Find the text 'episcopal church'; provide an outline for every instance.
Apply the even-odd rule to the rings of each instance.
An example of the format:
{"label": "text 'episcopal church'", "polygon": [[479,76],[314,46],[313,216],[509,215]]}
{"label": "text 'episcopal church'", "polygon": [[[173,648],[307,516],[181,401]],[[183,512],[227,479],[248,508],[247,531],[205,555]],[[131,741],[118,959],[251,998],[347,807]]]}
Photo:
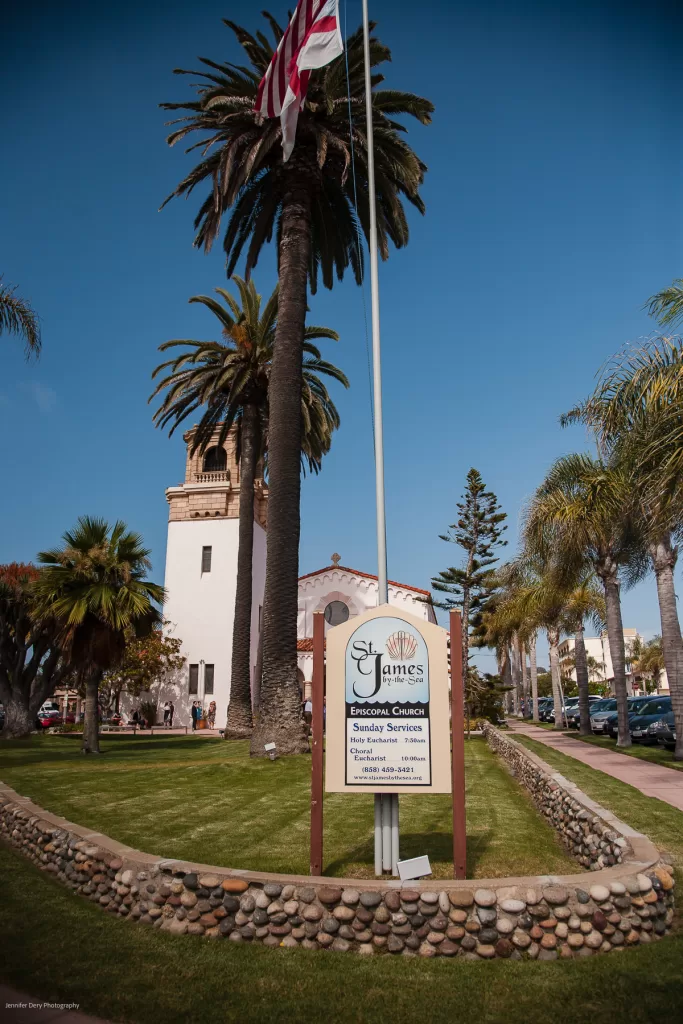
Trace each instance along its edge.
{"label": "text 'episcopal church'", "polygon": [[[183,668],[164,682],[156,696],[160,705],[167,700],[175,702],[175,725],[190,725],[192,703],[199,700],[206,710],[212,700],[216,702],[216,728],[225,727],[230,691],[233,622],[234,618],[237,569],[240,495],[240,480],[233,436],[229,435],[223,446],[217,445],[218,433],[203,455],[190,453],[195,428],[183,435],[187,448],[185,482],[166,490],[169,512],[165,583],[167,598],[164,608],[165,630],[182,640]],[[377,605],[377,576],[338,565],[340,558],[335,554],[330,565],[299,578],[298,634],[298,665],[302,700],[309,694],[312,675],[313,613],[323,611],[327,626],[338,624]],[[250,666],[254,693],[254,678],[259,648],[266,565],[268,489],[259,470],[255,484],[255,499]],[[389,582],[389,604],[432,622],[436,622],[428,591],[403,584]]]}

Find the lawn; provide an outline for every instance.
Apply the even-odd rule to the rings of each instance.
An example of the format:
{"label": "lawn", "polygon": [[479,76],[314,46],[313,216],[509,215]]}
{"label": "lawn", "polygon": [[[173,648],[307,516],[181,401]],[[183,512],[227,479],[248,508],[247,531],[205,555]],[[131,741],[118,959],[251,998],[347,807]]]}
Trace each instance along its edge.
{"label": "lawn", "polygon": [[[104,738],[101,758],[83,758],[76,739],[44,735],[25,742],[0,744],[0,779],[45,808],[152,854],[230,867],[308,874],[310,787],[310,758],[286,756],[275,761],[249,758],[247,744],[194,737]],[[466,745],[468,878],[576,872],[576,862],[566,853],[555,834],[483,739],[473,737]],[[325,797],[324,874],[351,877],[373,877],[373,796],[332,794]],[[452,877],[451,801],[449,796],[401,796],[401,857],[429,854],[434,877]]]}
{"label": "lawn", "polygon": [[35,868],[18,853],[0,845],[0,979],[39,999],[79,1003],[81,1010],[112,1021],[145,1024],[263,1024],[304,1020],[329,1024],[448,1024],[465,1016],[476,1024],[545,1024],[556,1017],[566,1024],[611,1024],[620,1019],[636,1024],[680,1019],[683,1012],[683,934],[643,948],[568,962],[470,962],[361,956],[299,950],[276,950],[169,935],[109,916]]}

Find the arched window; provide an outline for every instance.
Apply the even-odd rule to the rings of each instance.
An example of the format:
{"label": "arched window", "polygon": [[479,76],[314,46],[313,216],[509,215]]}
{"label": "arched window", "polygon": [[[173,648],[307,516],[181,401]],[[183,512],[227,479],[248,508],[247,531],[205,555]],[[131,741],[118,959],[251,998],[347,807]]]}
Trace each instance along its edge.
{"label": "arched window", "polygon": [[349,607],[343,602],[338,600],[334,600],[328,603],[324,611],[324,617],[327,623],[332,627],[347,621],[349,617]]}
{"label": "arched window", "polygon": [[204,456],[203,463],[203,472],[216,472],[225,471],[227,467],[227,454],[224,448],[220,447],[212,447],[207,450]]}

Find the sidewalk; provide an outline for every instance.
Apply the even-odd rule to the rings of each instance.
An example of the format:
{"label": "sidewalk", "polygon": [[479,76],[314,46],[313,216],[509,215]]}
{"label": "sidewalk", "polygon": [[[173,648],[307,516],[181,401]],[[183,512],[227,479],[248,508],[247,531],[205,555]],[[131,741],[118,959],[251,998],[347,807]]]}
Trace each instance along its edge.
{"label": "sidewalk", "polygon": [[612,750],[585,743],[564,732],[554,732],[537,727],[530,723],[508,718],[507,723],[512,733],[523,735],[552,748],[593,768],[634,787],[645,795],[660,799],[683,812],[683,772],[647,762]]}
{"label": "sidewalk", "polygon": [[68,1004],[45,1001],[28,996],[4,984],[0,984],[0,1019],[8,1024],[47,1024],[55,1021],[61,1024],[107,1024],[101,1019],[85,1015],[74,1009],[63,1008]]}

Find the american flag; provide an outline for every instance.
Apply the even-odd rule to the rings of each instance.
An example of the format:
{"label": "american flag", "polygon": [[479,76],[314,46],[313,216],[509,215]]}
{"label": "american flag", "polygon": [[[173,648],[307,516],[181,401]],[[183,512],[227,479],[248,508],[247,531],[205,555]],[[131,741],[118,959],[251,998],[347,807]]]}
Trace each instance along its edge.
{"label": "american flag", "polygon": [[283,159],[287,162],[294,146],[298,114],[304,105],[311,70],[323,67],[344,51],[339,23],[338,0],[300,0],[258,89],[255,111],[265,117],[281,116]]}

